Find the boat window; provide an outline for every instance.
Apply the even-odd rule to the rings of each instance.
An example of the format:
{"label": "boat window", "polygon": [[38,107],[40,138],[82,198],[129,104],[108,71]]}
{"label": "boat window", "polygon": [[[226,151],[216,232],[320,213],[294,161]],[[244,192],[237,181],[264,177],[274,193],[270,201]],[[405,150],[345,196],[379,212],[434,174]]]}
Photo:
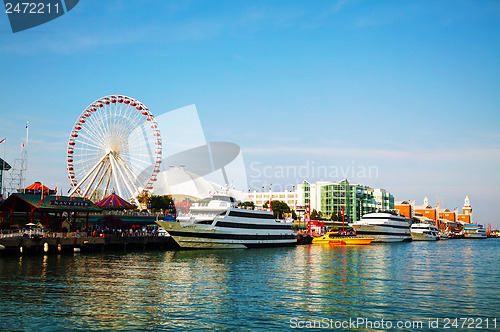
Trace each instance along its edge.
{"label": "boat window", "polygon": [[234,203],[234,199],[232,197],[220,195],[214,195],[212,198],[212,200],[217,200],[230,202],[233,201]]}
{"label": "boat window", "polygon": [[242,211],[236,211],[232,210],[234,211],[230,211],[229,216],[236,217],[249,218],[268,219],[274,219],[274,218],[273,214],[267,213],[250,212]]}

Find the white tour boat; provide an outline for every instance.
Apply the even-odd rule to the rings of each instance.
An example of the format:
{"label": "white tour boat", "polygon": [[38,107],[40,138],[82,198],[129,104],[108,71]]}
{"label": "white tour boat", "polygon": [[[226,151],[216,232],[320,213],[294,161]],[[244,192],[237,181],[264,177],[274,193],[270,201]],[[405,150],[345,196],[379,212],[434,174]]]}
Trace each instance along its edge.
{"label": "white tour boat", "polygon": [[439,239],[442,240],[447,240],[449,239],[449,235],[448,234],[443,232],[439,232]]}
{"label": "white tour boat", "polygon": [[476,224],[467,224],[465,225],[464,226],[464,236],[465,238],[474,239],[486,239],[487,237],[486,231],[483,227],[482,225]]}
{"label": "white tour boat", "polygon": [[428,223],[422,222],[418,222],[420,223],[413,223],[411,226],[410,230],[413,242],[414,241],[434,241],[439,240],[439,237],[438,230],[435,225]]}
{"label": "white tour boat", "polygon": [[408,242],[412,240],[410,229],[412,220],[393,212],[378,212],[374,213],[365,214],[362,219],[352,224],[352,226],[356,232],[356,234],[375,238],[374,242]]}
{"label": "white tour boat", "polygon": [[283,246],[295,246],[297,241],[292,230],[292,225],[276,221],[272,212],[242,209],[237,207],[237,203],[234,197],[224,194],[215,194],[206,205],[194,204],[187,213],[178,215],[177,221],[158,220],[157,223],[166,230],[181,248],[241,248]]}

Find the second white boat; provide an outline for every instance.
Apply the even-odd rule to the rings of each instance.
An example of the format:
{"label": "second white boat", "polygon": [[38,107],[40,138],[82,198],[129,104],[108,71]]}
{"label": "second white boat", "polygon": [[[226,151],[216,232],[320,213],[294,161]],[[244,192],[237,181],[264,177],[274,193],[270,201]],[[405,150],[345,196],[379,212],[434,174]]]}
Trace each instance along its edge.
{"label": "second white boat", "polygon": [[361,220],[354,222],[352,226],[358,235],[373,237],[375,240],[372,242],[408,242],[413,240],[410,232],[410,228],[412,220],[401,215],[391,212],[377,212],[375,213],[370,213],[363,216]]}
{"label": "second white boat", "polygon": [[439,239],[438,231],[435,225],[427,223],[419,222],[421,223],[413,223],[411,226],[410,230],[413,242],[414,241],[435,241]]}

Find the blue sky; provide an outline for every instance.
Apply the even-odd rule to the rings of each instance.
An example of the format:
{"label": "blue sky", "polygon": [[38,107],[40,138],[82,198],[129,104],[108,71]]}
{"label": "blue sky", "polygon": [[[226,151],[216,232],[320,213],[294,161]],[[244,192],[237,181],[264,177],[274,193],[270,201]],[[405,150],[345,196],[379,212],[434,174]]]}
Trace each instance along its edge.
{"label": "blue sky", "polygon": [[[42,180],[50,186],[68,186],[65,161],[66,144],[71,127],[83,108],[95,99],[115,92],[138,98],[157,115],[195,103],[208,141],[230,141],[241,146],[249,180],[256,184],[294,184],[303,180],[276,175],[266,178],[255,176],[266,167],[276,171],[281,166],[322,166],[339,168],[376,166],[377,175],[349,177],[350,181],[387,189],[399,200],[415,199],[419,205],[427,195],[433,205],[437,197],[444,197],[448,208],[462,207],[464,196],[469,195],[477,221],[500,226],[496,205],[500,197],[500,4],[496,1],[176,1],[153,0],[146,1],[82,0],[72,11],[49,23],[15,34],[11,32],[6,14],[0,14],[0,71],[1,87],[0,136],[7,137],[7,161],[18,158],[26,120],[30,119],[30,147],[28,181]],[[309,180],[340,180],[310,176]]]}

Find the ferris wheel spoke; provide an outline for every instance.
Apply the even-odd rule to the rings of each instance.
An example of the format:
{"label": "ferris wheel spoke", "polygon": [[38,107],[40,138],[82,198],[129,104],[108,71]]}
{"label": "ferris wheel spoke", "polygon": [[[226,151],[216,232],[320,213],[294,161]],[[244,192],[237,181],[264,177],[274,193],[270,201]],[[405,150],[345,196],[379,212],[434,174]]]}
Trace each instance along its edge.
{"label": "ferris wheel spoke", "polygon": [[104,143],[103,139],[99,136],[96,134],[102,132],[102,129],[100,125],[100,121],[98,121],[94,120],[97,116],[98,120],[101,118],[94,114],[87,118],[86,122],[83,126],[82,124],[82,129],[85,134],[87,134],[97,141],[101,142],[101,144],[105,144]]}
{"label": "ferris wheel spoke", "polygon": [[111,122],[112,116],[112,110],[113,104],[111,103],[109,104],[104,106],[104,111],[105,115],[102,119],[103,125],[106,135],[110,135],[111,133],[110,120]]}
{"label": "ferris wheel spoke", "polygon": [[[124,168],[129,175],[129,177],[133,178],[134,171],[131,169],[129,164],[123,162]],[[144,179],[144,178],[139,171],[137,175],[135,181],[137,181],[137,179],[142,178],[145,180],[141,181],[139,182],[145,183],[145,181],[143,181],[148,179]]]}
{"label": "ferris wheel spoke", "polygon": [[[117,168],[124,182],[131,194],[134,199],[139,193],[139,191],[135,185],[134,181],[129,176],[125,170],[126,170],[126,164],[119,160],[114,159],[116,165],[117,163]],[[122,172],[122,168],[123,168],[125,172]]]}
{"label": "ferris wheel spoke", "polygon": [[[145,141],[147,149],[147,151],[149,155],[150,158],[152,158],[152,154],[153,155],[151,151],[151,147],[149,143],[150,143],[149,141]],[[147,134],[144,127],[140,128],[142,129],[142,133],[145,138],[147,136]]]}
{"label": "ferris wheel spoke", "polygon": [[100,151],[94,151],[90,153],[75,153],[74,156],[75,159],[80,159],[84,157],[87,158],[95,158],[97,161],[101,155],[102,157],[102,152]]}
{"label": "ferris wheel spoke", "polygon": [[101,132],[102,131],[98,128],[91,128],[90,126],[83,131],[82,132],[80,136],[85,139],[85,145],[89,145],[93,143],[98,149],[102,149],[103,146],[105,146],[105,142],[102,135],[97,134]]}
{"label": "ferris wheel spoke", "polygon": [[84,141],[89,141],[93,140],[103,145],[105,144],[104,140],[95,134],[97,131],[98,133],[98,129],[93,128],[92,130],[88,130],[86,129],[80,132],[80,137],[84,139],[86,140]]}
{"label": "ferris wheel spoke", "polygon": [[[125,128],[126,123],[129,121],[130,121],[128,114],[129,114],[133,111],[131,107],[132,106],[126,105],[126,107],[124,103],[120,109],[120,116],[117,120],[117,125],[116,123],[117,128]],[[125,134],[124,132],[120,132],[121,135],[125,136]]]}
{"label": "ferris wheel spoke", "polygon": [[100,133],[100,141],[102,142],[103,146],[105,145],[105,141],[104,139],[107,135],[107,129],[105,121],[106,121],[107,115],[105,108],[105,106],[102,107],[104,108],[99,108],[99,110],[97,114],[95,114],[94,121],[91,122],[89,127],[96,133]]}
{"label": "ferris wheel spoke", "polygon": [[69,195],[70,196],[81,187],[82,184],[87,180],[95,169],[99,166],[106,156],[105,154],[99,161],[99,162],[94,165],[90,171],[84,177],[71,191]]}
{"label": "ferris wheel spoke", "polygon": [[82,149],[90,149],[89,147],[92,147],[96,149],[96,151],[100,150],[102,149],[102,145],[100,146],[92,142],[88,141],[79,140],[75,140],[75,143],[79,143],[83,145],[88,146],[88,147],[82,147]]}
{"label": "ferris wheel spoke", "polygon": [[112,170],[112,174],[116,188],[114,189],[118,190],[119,194],[119,196],[123,197],[121,186],[119,186],[118,176],[118,172],[114,163],[114,162],[113,158],[109,158],[110,163]]}
{"label": "ferris wheel spoke", "polygon": [[98,189],[101,185],[102,181],[105,179],[106,175],[110,168],[110,167],[109,163],[106,163],[106,167],[105,169],[99,178],[98,182],[97,183],[94,187],[89,197],[94,197],[95,194]]}
{"label": "ferris wheel spoke", "polygon": [[128,134],[128,136],[135,131],[135,129],[139,126],[141,122],[140,121],[141,117],[143,117],[141,111],[138,111],[129,119],[126,130],[123,132],[127,132]]}
{"label": "ferris wheel spoke", "polygon": [[105,187],[103,194],[104,195],[106,195],[108,191],[109,186],[111,182],[112,176],[112,168],[110,163],[109,165],[109,175],[108,173]]}
{"label": "ferris wheel spoke", "polygon": [[134,159],[129,159],[128,162],[129,166],[130,164],[131,169],[135,170],[136,171],[133,173],[138,173],[146,169],[150,166],[151,166],[151,163],[143,162],[139,162],[132,160]]}
{"label": "ferris wheel spoke", "polygon": [[104,162],[101,162],[99,168],[95,171],[93,176],[92,177],[83,193],[83,196],[86,197],[90,189],[94,183],[94,182],[102,169],[104,165]]}
{"label": "ferris wheel spoke", "polygon": [[131,137],[133,137],[134,136],[135,128],[137,125],[133,122],[131,121],[139,121],[140,119],[140,118],[136,120],[131,120],[125,125],[124,126],[122,133],[124,139],[128,140],[126,141],[131,141]]}

